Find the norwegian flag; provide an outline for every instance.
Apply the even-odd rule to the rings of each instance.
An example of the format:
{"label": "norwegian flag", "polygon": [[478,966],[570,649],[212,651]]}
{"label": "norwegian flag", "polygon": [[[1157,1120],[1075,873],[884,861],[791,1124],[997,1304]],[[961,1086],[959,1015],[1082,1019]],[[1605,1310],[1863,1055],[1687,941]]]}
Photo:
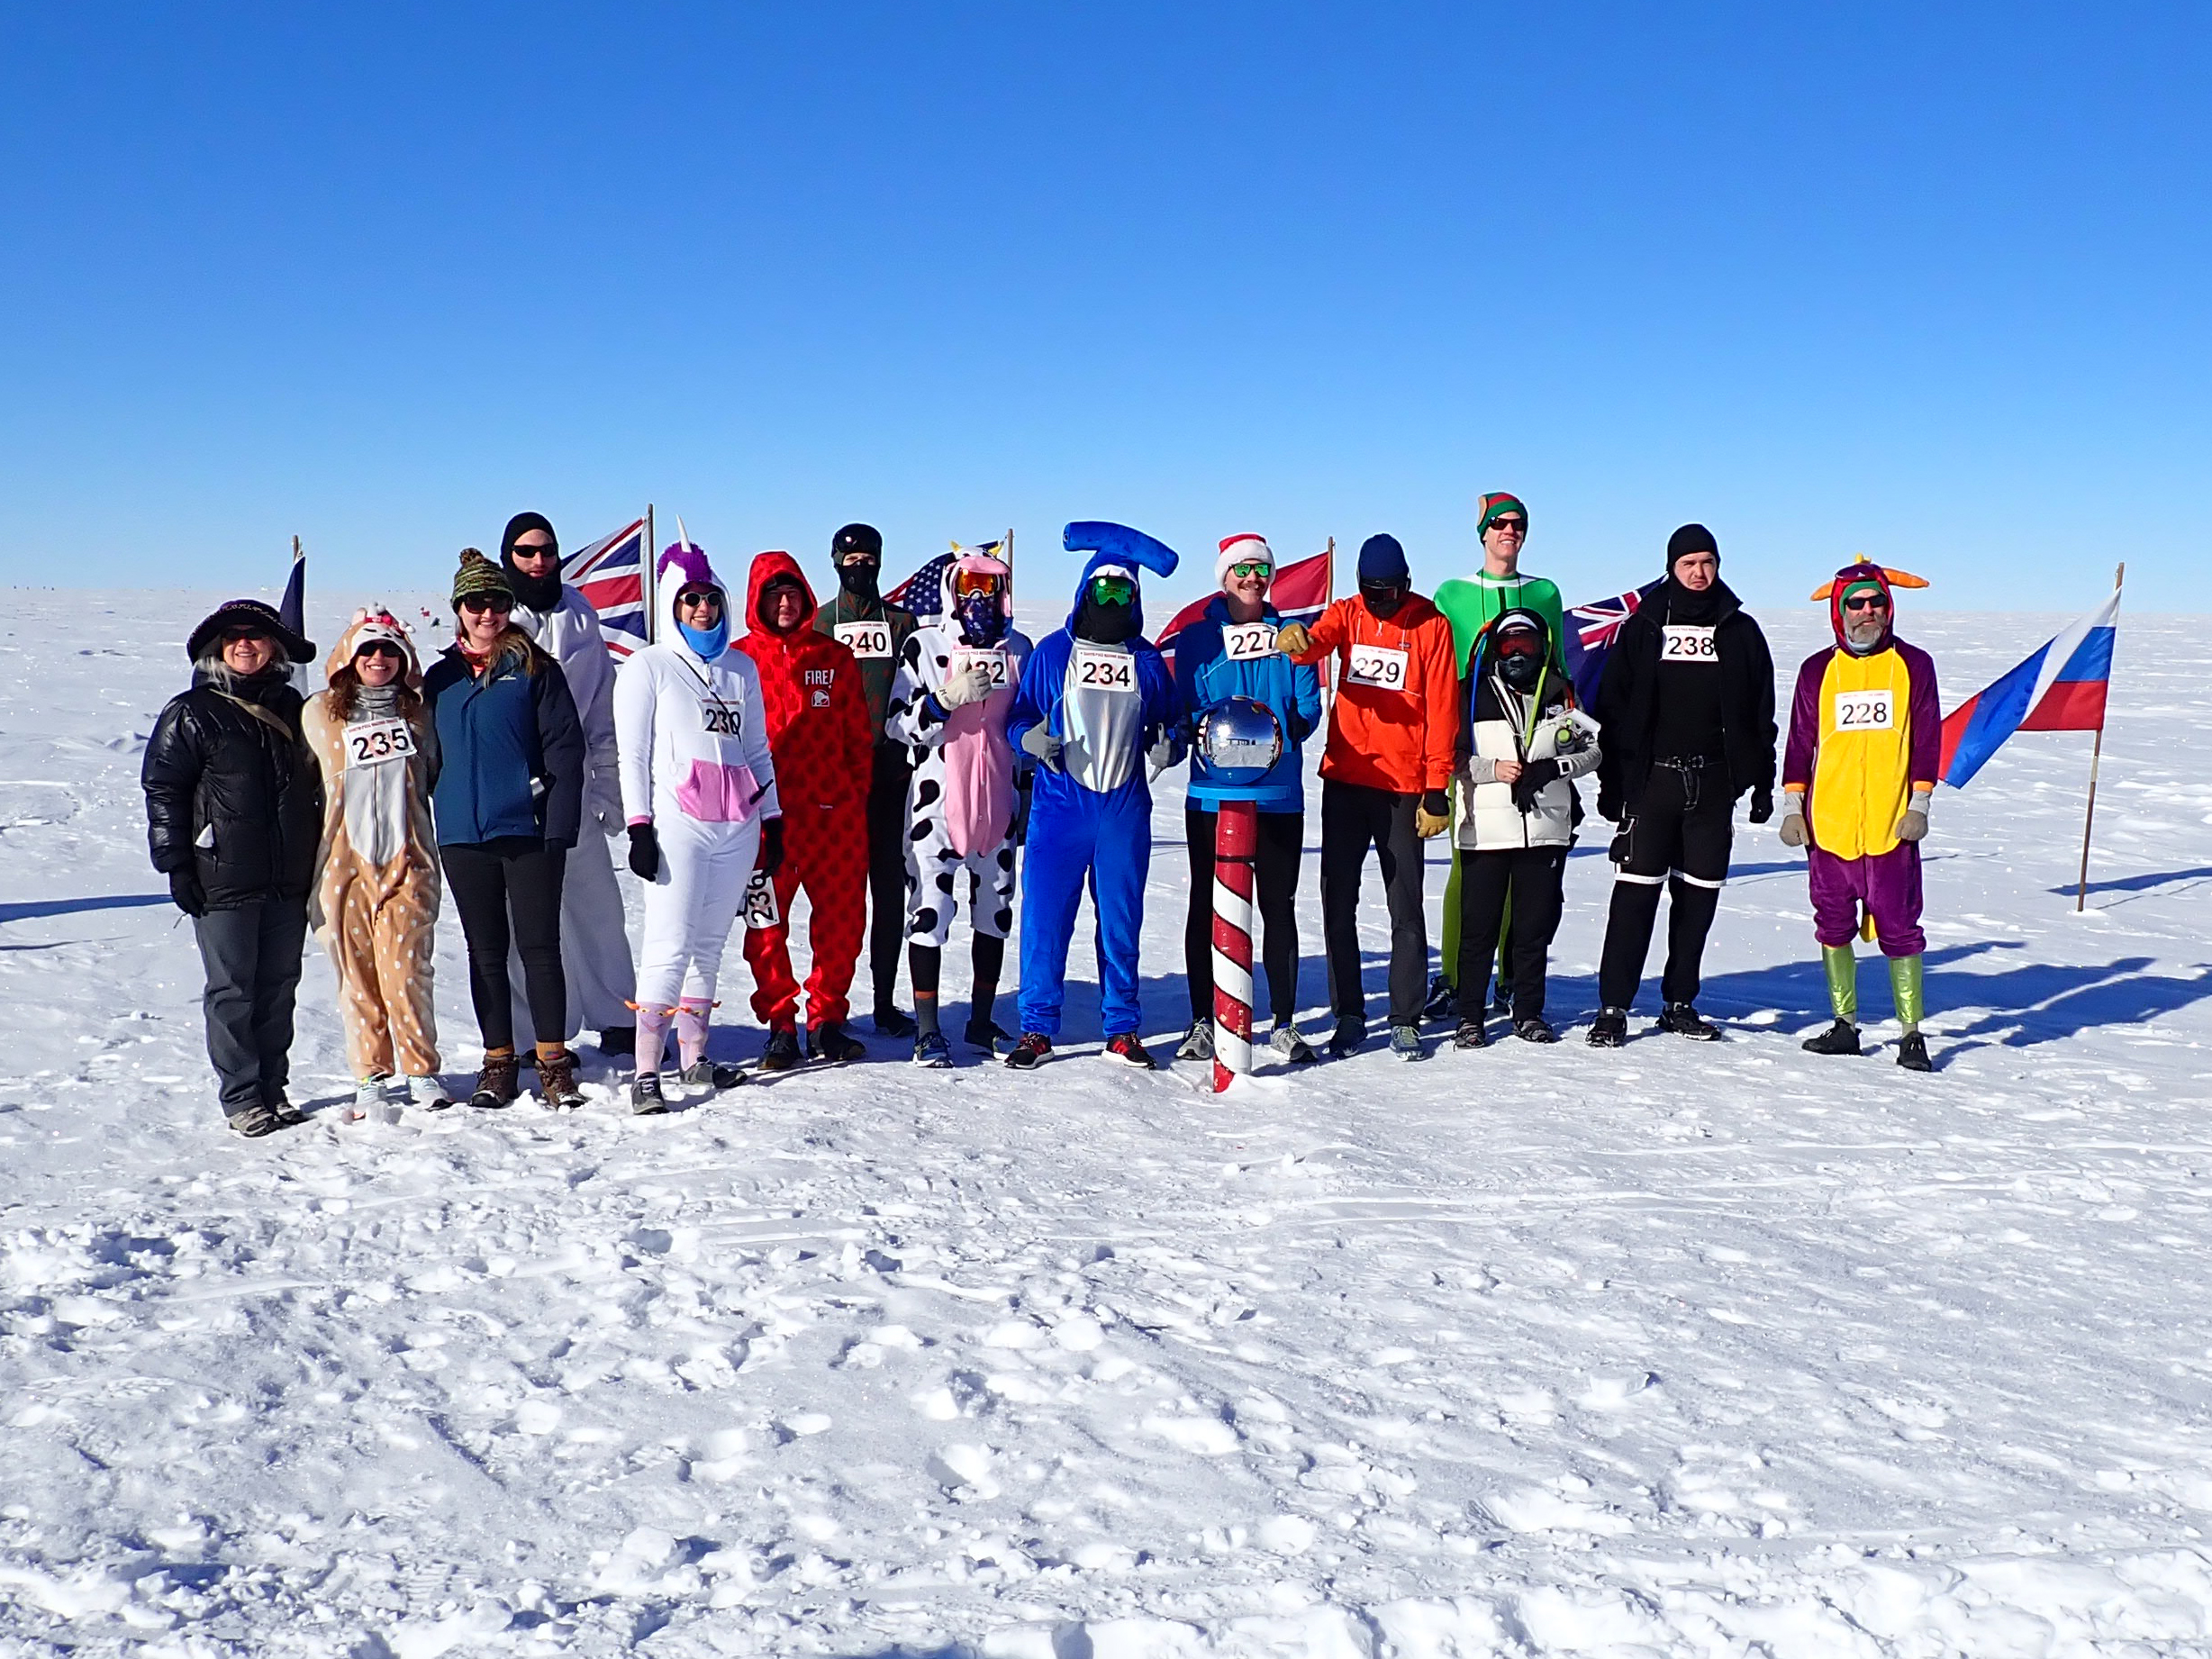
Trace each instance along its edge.
{"label": "norwegian flag", "polygon": [[572,554],[564,561],[563,581],[576,588],[598,613],[608,650],[618,662],[650,640],[647,605],[647,521],[642,518]]}
{"label": "norwegian flag", "polygon": [[[1326,551],[1277,568],[1267,596],[1284,623],[1296,622],[1310,627],[1328,604],[1331,595],[1331,554]],[[1163,648],[1185,627],[1200,620],[1216,594],[1210,593],[1178,611],[1154,638],[1155,645]]]}
{"label": "norwegian flag", "polygon": [[1641,588],[1573,608],[1566,613],[1565,660],[1573,683],[1577,701],[1584,709],[1593,706],[1604,665],[1622,625],[1663,583],[1655,581]]}

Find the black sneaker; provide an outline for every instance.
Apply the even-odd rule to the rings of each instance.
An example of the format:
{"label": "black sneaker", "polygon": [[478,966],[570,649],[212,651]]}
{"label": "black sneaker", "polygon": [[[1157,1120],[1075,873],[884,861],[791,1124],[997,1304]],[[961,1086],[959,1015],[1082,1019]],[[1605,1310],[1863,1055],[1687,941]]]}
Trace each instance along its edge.
{"label": "black sneaker", "polygon": [[1801,1047],[1804,1051],[1820,1055],[1857,1056],[1863,1053],[1858,1027],[1838,1017],[1828,1029],[1803,1041]]}
{"label": "black sneaker", "polygon": [[986,1053],[998,1054],[1002,1052],[1002,1046],[1011,1042],[1009,1035],[992,1020],[972,1017],[965,1029],[964,1040],[970,1046]]}
{"label": "black sneaker", "polygon": [[1615,1009],[1603,1009],[1594,1020],[1587,1037],[1588,1045],[1596,1047],[1618,1047],[1623,1046],[1627,1038],[1627,1023],[1625,1011]]}
{"label": "black sneaker", "polygon": [[266,1103],[275,1118],[278,1128],[293,1128],[305,1124],[308,1120],[307,1114],[291,1102],[284,1091],[280,1090],[267,1098]]}
{"label": "black sneaker", "polygon": [[596,1045],[603,1056],[629,1056],[634,1055],[636,1033],[634,1025],[607,1027],[600,1032]]}
{"label": "black sneaker", "polygon": [[772,1073],[782,1073],[796,1068],[801,1063],[801,1052],[795,1028],[789,1026],[776,1026],[771,1029],[759,1065],[761,1071]]}
{"label": "black sneaker", "polygon": [[834,1065],[839,1065],[866,1058],[866,1051],[863,1045],[846,1031],[841,1022],[828,1021],[810,1030],[808,1039],[808,1056],[810,1059]]}
{"label": "black sneaker", "polygon": [[1422,1010],[1424,1020],[1437,1021],[1450,1017],[1457,1007],[1457,989],[1446,975],[1440,973],[1432,977]]}
{"label": "black sneaker", "polygon": [[950,1046],[939,1031],[932,1031],[918,1035],[913,1047],[912,1062],[916,1066],[930,1069],[949,1069],[952,1065]]}
{"label": "black sneaker", "polygon": [[1032,1032],[1024,1034],[1005,1059],[1005,1065],[1015,1069],[1034,1069],[1052,1050],[1051,1039],[1044,1034]]}
{"label": "black sneaker", "polygon": [[661,1090],[658,1074],[647,1074],[634,1079],[629,1094],[634,1115],[649,1115],[665,1111],[666,1104]]}
{"label": "black sneaker", "polygon": [[877,1008],[872,1017],[873,1027],[879,1035],[890,1038],[906,1038],[914,1036],[918,1029],[917,1022],[909,1015],[895,1006],[887,1003]]}
{"label": "black sneaker", "polygon": [[1477,1049],[1486,1047],[1487,1041],[1483,1020],[1478,1016],[1469,1016],[1460,1020],[1454,1033],[1452,1045],[1458,1049]]}
{"label": "black sneaker", "polygon": [[1331,1058],[1341,1059],[1356,1053],[1364,1045],[1366,1035],[1366,1022],[1363,1015],[1349,1014],[1338,1017],[1328,1045],[1328,1050]]}
{"label": "black sneaker", "polygon": [[1931,1073],[1934,1069],[1924,1036],[1916,1029],[1905,1034],[1899,1042],[1897,1063],[1901,1068],[1918,1073]]}
{"label": "black sneaker", "polygon": [[1552,1044],[1558,1040],[1555,1031],[1541,1016],[1531,1015],[1514,1019],[1514,1034],[1523,1041],[1537,1044]]}
{"label": "black sneaker", "polygon": [[1109,1038],[1104,1051],[1107,1056],[1134,1067],[1148,1071],[1156,1070],[1157,1065],[1136,1033],[1123,1033]]}
{"label": "black sneaker", "polygon": [[703,1056],[681,1072],[681,1080],[689,1085],[707,1084],[719,1092],[741,1085],[746,1080],[745,1073],[736,1067],[716,1062]]}
{"label": "black sneaker", "polygon": [[1692,1005],[1686,1003],[1668,1003],[1656,1023],[1659,1029],[1698,1041],[1718,1041],[1721,1035],[1719,1029],[1700,1018]]}

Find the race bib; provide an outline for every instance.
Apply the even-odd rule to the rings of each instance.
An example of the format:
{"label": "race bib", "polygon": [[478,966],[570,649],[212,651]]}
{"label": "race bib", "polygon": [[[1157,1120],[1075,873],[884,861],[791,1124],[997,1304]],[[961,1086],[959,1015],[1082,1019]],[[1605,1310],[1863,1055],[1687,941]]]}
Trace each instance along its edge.
{"label": "race bib", "polygon": [[1077,688],[1134,694],[1138,690],[1134,654],[1097,650],[1078,648],[1074,653],[1073,665]]}
{"label": "race bib", "polygon": [[741,735],[742,711],[739,707],[719,703],[702,703],[700,706],[703,730],[712,735],[734,738]]}
{"label": "race bib", "polygon": [[863,659],[887,659],[893,655],[891,629],[886,621],[864,621],[835,624],[834,638],[849,649],[856,657]]}
{"label": "race bib", "polygon": [[1245,624],[1233,624],[1223,627],[1221,637],[1226,657],[1231,662],[1247,662],[1263,658],[1275,654],[1276,625],[1266,621]]}
{"label": "race bib", "polygon": [[994,650],[961,650],[953,654],[948,668],[950,674],[961,674],[972,668],[981,668],[987,675],[991,690],[995,691],[1011,686],[1014,683],[1011,657],[1006,652]]}
{"label": "race bib", "polygon": [[1709,625],[1685,625],[1667,624],[1663,627],[1662,661],[1676,663],[1717,664],[1717,652],[1714,626]]}
{"label": "race bib", "polygon": [[349,766],[376,766],[409,757],[418,752],[412,730],[403,718],[393,718],[350,723],[345,729],[346,760]]}
{"label": "race bib", "polygon": [[1887,731],[1895,729],[1894,694],[1890,688],[1838,693],[1834,695],[1834,728],[1838,732]]}
{"label": "race bib", "polygon": [[1375,645],[1355,645],[1348,650],[1346,680],[1347,684],[1365,685],[1396,691],[1408,689],[1409,658],[1406,649]]}
{"label": "race bib", "polygon": [[782,919],[774,889],[773,876],[764,870],[757,868],[748,883],[741,913],[748,929],[772,929],[780,925]]}

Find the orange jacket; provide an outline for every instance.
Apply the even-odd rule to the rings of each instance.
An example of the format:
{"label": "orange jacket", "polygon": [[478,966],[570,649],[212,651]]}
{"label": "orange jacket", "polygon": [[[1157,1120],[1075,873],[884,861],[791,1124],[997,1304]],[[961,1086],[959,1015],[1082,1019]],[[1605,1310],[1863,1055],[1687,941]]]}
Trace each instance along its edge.
{"label": "orange jacket", "polygon": [[1403,794],[1447,789],[1453,777],[1458,727],[1458,679],[1451,624],[1428,598],[1410,594],[1389,620],[1375,618],[1359,595],[1335,601],[1310,630],[1310,648],[1292,659],[1309,665],[1332,654],[1336,658],[1335,696],[1320,772],[1323,778]]}

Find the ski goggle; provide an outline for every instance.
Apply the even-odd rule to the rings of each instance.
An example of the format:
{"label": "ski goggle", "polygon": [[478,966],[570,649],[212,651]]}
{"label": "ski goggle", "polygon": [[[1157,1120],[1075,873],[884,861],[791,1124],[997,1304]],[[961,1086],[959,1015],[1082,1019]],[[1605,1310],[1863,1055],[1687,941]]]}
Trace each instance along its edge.
{"label": "ski goggle", "polygon": [[1133,602],[1136,592],[1136,583],[1127,576],[1101,575],[1093,577],[1089,585],[1089,596],[1094,603],[1110,606],[1126,606]]}
{"label": "ski goggle", "polygon": [[1497,636],[1494,645],[1495,653],[1500,658],[1523,657],[1536,658],[1543,655],[1539,636],[1532,630],[1515,630]]}
{"label": "ski goggle", "polygon": [[1000,593],[1000,579],[995,573],[972,570],[956,570],[953,578],[953,593],[956,599],[964,599],[975,596],[995,597]]}

